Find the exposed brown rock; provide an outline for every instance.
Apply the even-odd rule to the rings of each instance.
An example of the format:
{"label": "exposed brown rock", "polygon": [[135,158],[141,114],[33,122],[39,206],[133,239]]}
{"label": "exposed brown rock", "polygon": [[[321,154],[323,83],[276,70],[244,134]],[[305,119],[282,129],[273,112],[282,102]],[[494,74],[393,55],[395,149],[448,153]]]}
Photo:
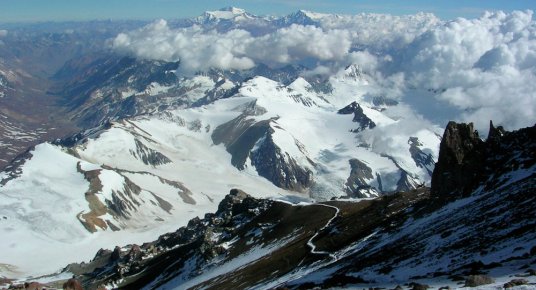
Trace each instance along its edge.
{"label": "exposed brown rock", "polygon": [[466,278],[464,287],[476,287],[478,286],[491,284],[495,282],[496,281],[492,278],[486,275],[471,275]]}
{"label": "exposed brown rock", "polygon": [[509,282],[506,283],[502,286],[505,288],[512,288],[516,286],[525,285],[529,283],[529,281],[525,279],[514,279]]}
{"label": "exposed brown rock", "polygon": [[66,290],[82,290],[84,289],[79,281],[74,278],[72,278],[68,280],[63,284],[63,289]]}

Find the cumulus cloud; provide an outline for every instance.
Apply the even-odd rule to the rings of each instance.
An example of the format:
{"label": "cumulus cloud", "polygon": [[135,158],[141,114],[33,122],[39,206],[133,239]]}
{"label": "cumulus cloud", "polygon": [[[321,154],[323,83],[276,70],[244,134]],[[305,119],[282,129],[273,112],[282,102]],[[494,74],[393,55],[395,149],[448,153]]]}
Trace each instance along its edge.
{"label": "cumulus cloud", "polygon": [[350,34],[344,30],[333,30],[325,33],[320,27],[293,25],[287,28],[280,29],[273,33],[257,37],[253,37],[248,31],[236,29],[223,33],[219,33],[215,30],[206,31],[200,26],[176,29],[171,29],[164,20],[160,20],[138,30],[127,33],[121,33],[113,40],[112,45],[116,50],[130,53],[142,58],[172,61],[180,60],[183,65],[182,69],[189,71],[203,70],[212,67],[227,69],[248,69],[260,62],[271,65],[281,65],[298,62],[305,59],[316,59],[321,61],[340,60],[345,58],[351,47]]}
{"label": "cumulus cloud", "polygon": [[116,50],[143,58],[173,61],[180,60],[183,71],[193,72],[214,67],[225,69],[248,69],[259,63],[278,66],[294,63],[306,63],[315,67],[308,74],[331,74],[351,63],[359,64],[375,81],[378,86],[371,86],[371,94],[381,94],[415,104],[415,89],[431,90],[437,93],[426,96],[429,100],[455,108],[457,113],[450,119],[475,122],[479,129],[485,131],[490,118],[510,129],[531,125],[535,122],[536,86],[536,25],[531,11],[499,12],[486,13],[478,19],[458,19],[444,22],[432,15],[423,13],[407,16],[398,16],[375,14],[363,14],[346,16],[334,15],[324,15],[316,18],[318,25],[314,26],[293,25],[283,28],[268,30],[265,34],[251,33],[244,29],[234,29],[219,32],[198,26],[176,29],[170,28],[163,19],[138,30],[120,34],[111,43]]}
{"label": "cumulus cloud", "polygon": [[320,26],[326,30],[332,30],[334,29],[350,31],[354,47],[358,49],[366,48],[370,50],[379,51],[389,51],[398,49],[406,45],[423,33],[441,24],[441,20],[434,15],[429,13],[418,13],[414,15],[410,15],[398,16],[386,14],[368,14],[363,13],[356,15],[328,15],[319,19]]}
{"label": "cumulus cloud", "polygon": [[406,47],[394,62],[398,71],[405,73],[405,83],[415,87],[436,89],[442,92],[435,97],[447,102],[463,111],[459,118],[463,121],[474,121],[478,129],[485,130],[490,119],[505,125],[511,129],[535,124],[536,115],[536,25],[532,18],[532,11],[522,12],[518,11],[508,14],[501,12],[483,14],[481,18],[472,20],[460,19],[448,22],[422,34]]}
{"label": "cumulus cloud", "polygon": [[248,54],[260,62],[282,64],[293,63],[308,58],[313,58],[322,61],[331,61],[342,60],[348,53],[352,44],[350,32],[343,30],[336,30],[324,31],[323,29],[313,26],[305,26],[292,24],[290,27],[280,29],[273,33],[260,37],[251,42],[247,49]]}
{"label": "cumulus cloud", "polygon": [[165,20],[159,20],[143,28],[127,33],[121,33],[114,39],[112,45],[116,50],[131,53],[141,58],[174,61],[181,60],[183,67],[181,68],[188,70],[201,70],[213,67],[221,68],[246,69],[253,67],[254,63],[251,59],[245,56],[245,49],[247,45],[252,39],[251,35],[247,31],[241,30],[233,30],[224,34],[220,34],[214,31],[207,32],[198,26],[174,30],[170,29]]}
{"label": "cumulus cloud", "polygon": [[377,52],[400,47],[410,42],[417,36],[439,23],[439,19],[431,14],[419,14],[407,16],[397,16],[377,14],[341,15],[322,14],[317,26],[292,25],[288,27],[272,30],[263,35],[258,33],[252,34],[242,29],[234,29],[219,33],[215,30],[207,30],[199,26],[175,29],[170,28],[166,21],[159,20],[138,30],[119,34],[112,42],[113,47],[117,50],[133,54],[142,58],[173,61],[182,60],[185,69],[200,70],[212,67],[227,69],[243,69],[253,67],[257,62],[275,66],[314,60],[320,62],[340,62],[345,64],[357,55],[351,55],[357,51],[368,50]]}

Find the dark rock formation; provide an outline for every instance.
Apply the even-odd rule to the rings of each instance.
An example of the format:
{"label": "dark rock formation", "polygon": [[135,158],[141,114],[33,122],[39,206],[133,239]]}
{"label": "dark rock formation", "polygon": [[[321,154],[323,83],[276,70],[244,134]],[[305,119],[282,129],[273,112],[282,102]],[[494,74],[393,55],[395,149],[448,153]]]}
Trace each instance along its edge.
{"label": "dark rock formation", "polygon": [[366,129],[371,129],[375,127],[376,125],[369,117],[364,114],[363,110],[360,105],[356,102],[352,102],[352,103],[338,111],[338,114],[352,114],[354,115],[353,122],[354,122],[358,123],[359,127],[355,129],[352,130],[352,132],[358,132],[362,131]]}
{"label": "dark rock formation", "polygon": [[280,147],[273,141],[272,134],[275,132],[273,126],[278,126],[275,119],[264,120],[255,123],[253,119],[248,118],[247,107],[246,111],[238,117],[228,122],[217,127],[214,131],[211,137],[215,145],[224,143],[228,152],[232,155],[231,160],[232,165],[241,170],[245,169],[247,165],[246,163],[249,157],[258,174],[267,179],[277,186],[283,188],[299,191],[303,191],[311,186],[313,174],[311,170],[299,166],[296,161],[287,153],[282,151]]}
{"label": "dark rock formation", "polygon": [[490,120],[490,125],[487,142],[489,143],[490,142],[496,143],[500,141],[501,137],[503,137],[504,136],[506,132],[502,126],[494,127],[492,120]]}
{"label": "dark rock formation", "polygon": [[255,123],[252,119],[249,119],[247,114],[241,114],[240,116],[228,122],[217,127],[213,132],[212,139],[215,145],[225,144],[227,150],[232,156],[231,161],[232,165],[241,170],[245,169],[247,159],[256,142],[264,136],[271,130],[270,125],[270,120],[266,120]]}
{"label": "dark rock formation", "polygon": [[472,123],[468,124],[458,124],[452,121],[448,123],[440,145],[440,153],[432,177],[432,194],[443,197],[450,196],[448,199],[466,196],[474,187],[481,173],[484,159],[484,142],[480,139],[478,134],[474,129]]}
{"label": "dark rock formation", "polygon": [[[85,273],[84,285],[92,289],[102,285],[122,279],[123,277],[134,276],[143,271],[150,272],[153,278],[161,273],[162,263],[171,263],[173,269],[183,265],[192,259],[199,263],[213,259],[223,254],[228,254],[224,244],[232,239],[234,234],[255,217],[267,210],[273,203],[273,201],[257,199],[238,189],[232,189],[220,204],[216,213],[207,213],[203,219],[195,218],[189,221],[186,227],[181,227],[175,232],[162,235],[156,241],[140,245],[130,245],[122,248],[117,247],[112,251],[101,249],[90,263],[70,265],[66,270],[81,274]],[[164,254],[168,256],[163,261],[159,256]],[[170,256],[177,260],[169,260]]]}
{"label": "dark rock formation", "polygon": [[267,134],[261,142],[259,147],[251,153],[251,159],[252,165],[254,165],[259,175],[264,177],[279,187],[299,191],[303,191],[312,185],[313,174],[309,169],[300,167],[294,159],[287,153],[282,151],[274,142],[271,134]]}
{"label": "dark rock formation", "polygon": [[449,122],[444,134],[440,147],[440,153],[432,177],[431,193],[437,198],[445,200],[451,200],[466,196],[479,185],[484,184],[488,190],[497,187],[505,180],[498,178],[511,171],[530,168],[535,164],[536,156],[536,126],[522,129],[512,132],[507,132],[501,127],[495,128],[491,121],[488,140],[484,141],[480,139],[472,124],[458,124],[454,122]]}
{"label": "dark rock formation", "polygon": [[0,186],[4,186],[8,182],[18,177],[22,174],[22,168],[26,161],[33,157],[32,151],[35,150],[35,146],[32,146],[24,152],[20,154],[11,161],[6,167],[2,169],[7,175],[0,180]]}
{"label": "dark rock formation", "polygon": [[346,183],[346,191],[349,196],[358,197],[364,197],[366,196],[361,196],[360,191],[370,189],[369,181],[375,177],[372,174],[372,169],[364,163],[357,159],[350,159],[349,162],[351,167],[351,171]]}
{"label": "dark rock formation", "polygon": [[504,284],[503,286],[505,289],[510,288],[514,288],[512,287],[518,286],[525,285],[529,283],[529,281],[525,279],[512,279],[512,280]]}
{"label": "dark rock formation", "polygon": [[421,150],[420,146],[423,146],[420,142],[417,137],[409,137],[408,143],[410,147],[409,151],[413,160],[414,160],[417,166],[426,169],[430,176],[432,176],[434,166],[435,166],[434,156],[430,153],[426,153]]}
{"label": "dark rock formation", "polygon": [[398,181],[397,180],[397,185],[396,190],[399,191],[409,191],[414,189],[420,186],[410,174],[406,171],[400,168],[400,177]]}
{"label": "dark rock formation", "polygon": [[410,283],[410,286],[412,290],[426,290],[432,287],[429,286],[429,285],[417,283],[413,282],[414,283]]}
{"label": "dark rock formation", "polygon": [[138,139],[134,139],[136,147],[136,151],[131,150],[130,153],[134,156],[141,159],[144,164],[149,165],[156,166],[171,163],[171,161],[168,157],[157,151],[146,146],[140,141]]}

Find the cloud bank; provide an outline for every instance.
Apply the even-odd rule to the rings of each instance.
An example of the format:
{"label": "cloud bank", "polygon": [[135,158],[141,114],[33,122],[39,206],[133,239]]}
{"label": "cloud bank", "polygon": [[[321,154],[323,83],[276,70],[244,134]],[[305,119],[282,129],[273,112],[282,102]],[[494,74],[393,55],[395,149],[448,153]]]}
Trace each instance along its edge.
{"label": "cloud bank", "polygon": [[115,50],[134,55],[141,58],[174,61],[181,60],[185,70],[195,71],[215,67],[226,69],[248,69],[258,63],[262,63],[275,66],[301,62],[306,60],[329,61],[347,61],[350,52],[360,50],[382,51],[407,45],[416,37],[440,22],[434,15],[421,13],[409,16],[396,16],[376,14],[363,14],[352,16],[344,16],[325,14],[317,15],[307,12],[317,19],[318,26],[306,26],[293,24],[262,35],[254,36],[244,28],[230,30],[219,34],[216,29],[208,30],[198,25],[186,28],[172,29],[165,20],[159,20],[138,30],[119,34],[111,43]]}
{"label": "cloud bank", "polygon": [[141,29],[128,33],[119,34],[113,41],[113,46],[116,50],[132,54],[141,58],[171,61],[182,60],[183,70],[190,71],[205,70],[212,67],[227,69],[250,69],[257,63],[263,63],[271,65],[282,65],[290,63],[296,63],[308,58],[324,61],[341,60],[346,56],[351,46],[350,36],[347,30],[332,30],[328,33],[317,27],[294,25],[263,36],[254,37],[246,30],[236,29],[223,33],[219,33],[214,30],[206,31],[201,26],[196,26],[174,30],[169,28],[166,21],[160,20]]}
{"label": "cloud bank", "polygon": [[200,26],[173,29],[162,19],[138,30],[120,34],[113,40],[112,45],[115,50],[142,58],[172,61],[180,60],[184,71],[193,72],[214,67],[224,69],[248,69],[260,63],[276,66],[300,63],[305,63],[318,65],[311,72],[328,74],[350,63],[357,63],[373,76],[387,96],[411,102],[416,88],[438,92],[428,97],[458,109],[459,114],[452,119],[475,122],[479,130],[485,130],[490,119],[510,129],[533,125],[536,120],[536,26],[531,11],[500,12],[486,13],[477,19],[459,19],[443,22],[432,15],[422,13],[404,17],[378,14],[363,14],[347,16],[320,14],[311,14],[317,25],[313,26],[293,25],[273,30],[263,35],[253,34],[244,29],[233,29],[220,33],[215,30],[207,30]]}
{"label": "cloud bank", "polygon": [[421,35],[405,48],[399,57],[395,59],[397,71],[405,73],[406,83],[415,87],[430,88],[442,91],[437,97],[464,111],[461,116],[462,121],[474,121],[479,129],[487,128],[488,121],[492,119],[497,123],[504,124],[511,128],[533,125],[536,121],[536,25],[532,18],[532,11],[518,12],[507,14],[502,12],[487,13],[480,18],[472,20],[460,19],[446,23]]}

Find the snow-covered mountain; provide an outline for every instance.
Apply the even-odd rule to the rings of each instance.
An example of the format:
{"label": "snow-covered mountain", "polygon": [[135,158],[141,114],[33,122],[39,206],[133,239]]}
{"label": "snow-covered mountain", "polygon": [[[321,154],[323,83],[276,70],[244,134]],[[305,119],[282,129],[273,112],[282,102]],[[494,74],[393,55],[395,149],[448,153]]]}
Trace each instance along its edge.
{"label": "snow-covered mountain", "polygon": [[[527,214],[515,219],[507,210],[496,213],[493,207],[499,203],[533,212],[528,194],[534,187],[533,128],[510,134],[492,126],[488,140],[482,142],[472,127],[450,123],[440,145],[443,122],[454,118],[471,116],[477,110],[456,83],[446,85],[441,78],[428,82],[426,69],[438,64],[421,57],[426,43],[441,40],[443,23],[429,14],[402,16],[321,14],[302,10],[284,17],[257,16],[237,8],[227,8],[182,21],[158,21],[130,31],[118,31],[106,42],[99,33],[95,43],[111,45],[111,50],[66,51],[74,57],[54,58],[52,66],[35,76],[18,67],[0,68],[0,103],[18,108],[0,107],[0,145],[19,156],[12,160],[0,156],[8,166],[0,174],[0,236],[0,247],[7,250],[0,257],[0,277],[49,274],[68,264],[94,258],[90,264],[72,264],[66,271],[93,275],[84,282],[96,284],[161,287],[206,286],[243,288],[247,285],[282,287],[336,286],[342,279],[346,284],[407,281],[423,269],[443,273],[445,266],[427,259],[428,254],[459,267],[448,271],[459,275],[468,265],[454,257],[474,258],[475,243],[459,238],[466,235],[490,247],[477,258],[485,263],[504,262],[507,267],[520,266],[500,251],[533,252],[531,220]],[[48,133],[63,123],[75,124],[82,129],[61,138]],[[477,218],[495,214],[513,222],[506,226]],[[490,240],[477,239],[491,226],[498,230]],[[35,91],[40,107],[24,107]],[[18,121],[34,115],[39,117],[29,127]],[[16,83],[14,76],[28,78],[30,85]],[[17,138],[24,141],[26,150],[13,147]],[[45,109],[52,103],[59,104],[50,116]],[[57,37],[68,42],[69,37],[62,32]],[[395,249],[404,249],[409,256],[397,254]],[[22,86],[24,94],[9,93]],[[142,280],[129,279],[143,271]],[[417,244],[430,251],[416,252]],[[509,240],[509,230],[520,234]],[[488,77],[498,72],[491,69],[485,72]],[[159,237],[158,241],[136,246]],[[467,24],[455,22],[453,28]],[[276,260],[265,258],[272,253]]]}
{"label": "snow-covered mountain", "polygon": [[207,24],[211,25],[216,24],[222,21],[236,22],[240,22],[250,20],[257,17],[251,14],[250,14],[243,9],[238,8],[234,7],[228,7],[213,11],[205,11],[202,15],[195,18],[196,22],[202,25],[207,25]]}
{"label": "snow-covered mountain", "polygon": [[299,10],[299,11],[283,17],[277,20],[277,25],[282,27],[287,26],[289,26],[293,24],[304,25],[319,25],[318,20],[322,18],[323,14],[319,14],[303,10]]}
{"label": "snow-covered mountain", "polygon": [[421,188],[372,200],[340,200],[314,204],[306,203],[294,204],[275,200],[257,199],[235,188],[223,199],[216,212],[189,221],[187,226],[161,236],[153,242],[99,251],[90,263],[68,265],[64,271],[76,273],[88,288],[97,286],[155,289],[287,288],[291,289],[344,287],[349,288],[383,287],[392,288],[403,285],[411,289],[473,287],[478,286],[495,289],[526,285],[524,289],[532,289],[536,280],[534,256],[536,252],[534,225],[534,178],[536,174],[534,134],[536,127],[526,128],[512,133],[492,127],[487,141],[482,141],[471,125],[451,122],[447,127],[441,144],[440,161],[434,171],[432,189]]}
{"label": "snow-covered mountain", "polygon": [[[4,247],[12,247],[11,255],[4,258],[8,264],[17,264],[21,256],[43,246],[29,237],[34,236],[47,245],[43,259],[51,259],[66,250],[62,245],[68,240],[76,242],[68,250],[79,254],[81,248],[90,246],[83,256],[73,255],[70,261],[58,260],[58,264],[48,263],[53,267],[82,258],[100,247],[136,241],[150,234],[162,234],[198,215],[214,210],[225,192],[235,186],[261,197],[268,197],[293,195],[320,200],[343,196],[372,197],[399,190],[408,190],[429,182],[438,146],[437,128],[431,127],[384,137],[401,141],[399,152],[376,150],[373,145],[386,128],[396,129],[401,120],[389,115],[394,104],[380,108],[358,94],[361,86],[372,85],[358,66],[350,66],[327,82],[332,91],[319,91],[304,78],[298,77],[287,85],[261,76],[242,79],[231,72],[216,72],[180,78],[166,74],[179,64],[122,60],[108,63],[113,73],[101,74],[101,87],[94,87],[90,77],[69,87],[80,93],[78,99],[72,99],[74,116],[79,120],[92,120],[97,126],[64,139],[39,145],[13,163],[2,175],[2,211],[6,218],[4,231],[19,242],[15,245],[6,240]],[[21,270],[32,271],[31,265],[20,264]],[[111,110],[116,105],[131,110]]]}

